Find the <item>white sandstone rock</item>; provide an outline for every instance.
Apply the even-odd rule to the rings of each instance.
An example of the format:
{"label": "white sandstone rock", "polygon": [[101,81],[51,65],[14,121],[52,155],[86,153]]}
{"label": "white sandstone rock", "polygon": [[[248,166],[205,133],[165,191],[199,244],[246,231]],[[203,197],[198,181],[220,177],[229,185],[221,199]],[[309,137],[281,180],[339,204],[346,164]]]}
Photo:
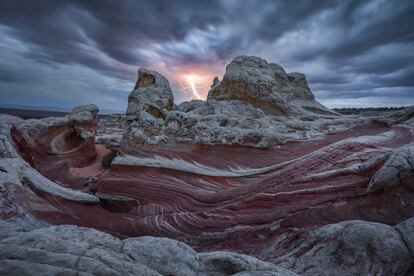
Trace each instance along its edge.
{"label": "white sandstone rock", "polygon": [[229,252],[218,251],[218,252],[205,253],[199,254],[200,258],[200,268],[204,275],[228,275],[232,274],[239,275],[269,275],[292,276],[297,275],[297,274],[273,264],[259,260],[253,257],[246,255]]}
{"label": "white sandstone rock", "polygon": [[[70,189],[59,184],[47,178],[27,163],[17,152],[10,133],[12,127],[11,123],[16,121],[9,122],[10,117],[3,117],[3,119],[0,123],[0,185],[9,182],[22,186],[27,185],[33,190],[37,190],[61,197],[69,200],[87,203],[96,203],[100,200],[94,195]],[[18,121],[19,125],[27,136],[31,136],[35,140],[41,138],[40,133],[47,136],[48,132],[52,131],[50,125],[55,126],[57,121],[59,126],[63,122],[67,123],[67,118],[64,118],[60,121],[55,118],[51,118],[50,120],[34,120]],[[46,126],[36,133],[36,126],[40,125]],[[30,122],[38,122],[38,124],[30,124]]]}
{"label": "white sandstone rock", "polygon": [[414,144],[410,144],[405,146],[395,149],[388,159],[386,161],[382,167],[377,171],[371,179],[368,189],[368,192],[373,192],[378,190],[382,190],[399,185],[402,181],[410,179],[414,179]]}
{"label": "white sandstone rock", "polygon": [[[62,225],[36,229],[26,232],[12,232],[8,231],[9,235],[0,240],[0,271],[1,275],[30,274],[55,275],[61,273],[67,275],[185,275],[229,275],[230,273],[247,272],[266,273],[263,275],[297,275],[276,265],[261,261],[253,257],[229,252],[218,252],[199,254],[183,243],[165,238],[149,237],[130,238],[123,241],[110,235],[93,229],[68,225]],[[0,233],[6,233],[10,226],[6,224],[0,224]]]}
{"label": "white sandstone rock", "polygon": [[3,275],[55,275],[59,274],[72,275],[121,275],[161,275],[153,270],[145,266],[135,262],[127,255],[121,252],[123,243],[118,239],[108,234],[103,233],[93,229],[64,225],[38,229],[28,232],[21,232],[10,236],[0,241],[0,273]]}
{"label": "white sandstone rock", "polygon": [[135,150],[142,144],[152,145],[166,143],[171,141],[180,143],[240,145],[262,148],[271,147],[294,140],[317,138],[329,133],[336,132],[350,128],[358,124],[368,123],[371,119],[355,116],[342,117],[318,103],[315,99],[308,86],[304,75],[299,73],[287,74],[280,65],[269,63],[258,57],[241,56],[236,58],[228,65],[222,82],[215,78],[207,101],[194,100],[177,105],[173,105],[173,96],[167,79],[159,73],[144,69],[140,69],[136,86],[129,96],[126,121],[126,131],[121,142],[122,151]]}
{"label": "white sandstone rock", "polygon": [[15,125],[24,135],[27,140],[34,145],[43,143],[46,136],[55,129],[64,128],[66,127],[67,130],[76,132],[85,140],[94,140],[96,130],[97,120],[98,120],[97,113],[99,110],[97,106],[92,104],[74,107],[72,112],[64,117],[50,117],[39,119],[30,119],[22,121]]}
{"label": "white sandstone rock", "polygon": [[300,275],[402,275],[410,269],[413,263],[410,253],[402,239],[400,234],[392,227],[384,224],[362,221],[346,221],[338,223],[327,225],[303,234],[289,245],[289,252],[275,260],[276,264],[296,272]]}
{"label": "white sandstone rock", "polygon": [[168,80],[164,76],[157,72],[141,68],[138,72],[138,79],[133,91],[129,95],[128,101],[127,116],[142,111],[147,112],[156,117],[162,116],[162,113],[172,109],[173,103],[173,95]]}
{"label": "white sandstone rock", "polygon": [[128,98],[128,105],[126,113],[128,116],[126,119],[126,133],[125,137],[126,143],[132,145],[139,144],[146,142],[150,144],[157,143],[163,138],[158,134],[161,132],[164,125],[164,120],[168,113],[173,107],[173,95],[168,81],[164,76],[157,72],[141,68],[138,72],[138,79],[133,91],[130,94]]}
{"label": "white sandstone rock", "polygon": [[72,109],[71,113],[77,113],[85,111],[95,114],[97,114],[99,112],[99,108],[94,104],[86,104],[88,105],[83,105],[77,106]]}
{"label": "white sandstone rock", "polygon": [[130,257],[136,262],[143,264],[151,268],[164,275],[196,275],[199,270],[199,256],[192,248],[181,242],[167,238],[151,237],[138,237],[136,238],[130,238],[123,241],[124,245],[122,251]]}
{"label": "white sandstone rock", "polygon": [[233,59],[231,63],[227,66],[223,79],[220,83],[216,81],[209,93],[208,100],[213,99],[220,100],[239,99],[248,102],[254,106],[262,109],[266,114],[277,115],[303,115],[315,113],[316,114],[335,115],[336,113],[328,109],[315,101],[314,97],[307,84],[305,76],[300,73],[293,73],[287,74],[283,68],[278,64],[270,63],[261,58],[253,56],[240,56]]}
{"label": "white sandstone rock", "polygon": [[12,124],[10,120],[13,120],[13,117],[0,117],[0,158],[13,158],[18,157],[18,155],[14,146],[13,141],[12,143],[11,132]]}
{"label": "white sandstone rock", "polygon": [[413,258],[414,258],[414,217],[411,218],[406,220],[402,222],[395,226],[395,228],[401,235],[403,240],[410,251]]}

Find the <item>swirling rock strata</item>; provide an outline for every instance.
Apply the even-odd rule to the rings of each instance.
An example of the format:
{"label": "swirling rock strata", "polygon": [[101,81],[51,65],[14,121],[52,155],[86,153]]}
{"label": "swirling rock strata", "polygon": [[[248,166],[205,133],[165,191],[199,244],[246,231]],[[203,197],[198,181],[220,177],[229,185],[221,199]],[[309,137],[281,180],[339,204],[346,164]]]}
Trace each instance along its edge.
{"label": "swirling rock strata", "polygon": [[[400,223],[414,215],[413,179],[409,177],[398,178],[398,184],[374,193],[366,193],[376,174],[383,170],[393,155],[403,154],[406,158],[406,149],[413,141],[413,118],[391,127],[375,123],[356,127],[315,140],[297,141],[266,150],[244,147],[193,145],[185,144],[160,150],[155,147],[142,147],[140,152],[121,152],[114,162],[111,170],[98,179],[96,196],[101,197],[99,201],[91,194],[80,191],[82,179],[67,176],[64,169],[57,175],[50,172],[46,165],[70,161],[74,154],[50,152],[46,155],[42,154],[28,142],[24,144],[18,128],[16,133],[4,131],[5,145],[19,146],[15,152],[8,150],[2,156],[13,156],[25,153],[40,173],[56,180],[38,179],[39,187],[44,184],[57,185],[73,194],[68,199],[62,192],[49,189],[31,188],[31,184],[22,178],[24,170],[15,170],[12,158],[3,158],[0,163],[3,194],[2,217],[18,222],[17,226],[39,225],[38,220],[53,224],[75,224],[99,229],[125,239],[138,236],[160,236],[177,239],[192,246],[204,262],[198,270],[224,273],[250,273],[257,261],[231,253],[214,252],[226,250],[251,255],[302,275],[327,274],[335,270],[346,276],[355,272],[348,263],[355,261],[355,269],[366,272],[396,275],[410,271],[412,263],[409,247],[409,223]],[[139,264],[162,275],[168,271],[191,269],[186,267],[157,269],[149,265],[161,260],[176,263],[168,258],[179,253],[167,253],[170,255],[149,258],[139,257]],[[132,248],[148,247],[143,240],[133,244]],[[379,225],[361,221],[357,222],[348,220],[374,220]],[[85,201],[75,193],[92,198]],[[170,249],[176,242],[164,242]],[[25,170],[35,170],[27,162]],[[357,244],[348,241],[352,238],[359,239]],[[21,265],[6,263],[15,269]],[[28,253],[24,258],[33,262]],[[395,230],[389,225],[399,224]],[[355,236],[348,236],[348,228]],[[398,261],[391,257],[398,256]]]}
{"label": "swirling rock strata", "polygon": [[[222,82],[216,80],[213,88],[221,89],[214,100],[185,102],[177,106],[172,104],[172,94],[167,80],[156,72],[141,70],[125,117],[107,118],[97,126],[96,108],[91,106],[76,107],[68,117],[26,121],[0,115],[0,248],[1,270],[25,273],[49,269],[50,273],[141,274],[273,275],[356,274],[404,275],[413,271],[412,220],[414,209],[412,162],[414,135],[414,120],[409,110],[370,116],[339,116],[309,109],[313,99],[302,76],[287,74],[278,66],[242,58],[246,64],[231,65],[228,71],[253,72],[252,89],[247,85],[232,89],[233,77],[229,73]],[[101,145],[95,145],[96,132],[100,134],[102,143],[111,145],[112,141],[118,147],[122,124],[126,127],[117,156],[108,170],[97,169],[87,176],[81,170],[96,164]],[[261,101],[275,95],[276,103],[272,112]],[[46,227],[46,224],[70,224],[98,229],[111,235],[90,229],[71,226]],[[274,116],[275,110],[282,110],[290,116]],[[231,98],[241,88],[245,89],[237,99]],[[262,83],[272,91],[253,86]],[[113,129],[96,131],[96,127]],[[258,101],[249,101],[252,94]]]}
{"label": "swirling rock strata", "polygon": [[[41,212],[32,207],[27,208],[32,215],[53,224],[69,223],[97,228],[123,238],[152,235],[173,238],[187,243],[200,252],[199,258],[206,252],[228,250],[251,255],[276,264],[303,275],[330,273],[336,269],[344,275],[355,273],[348,265],[357,257],[358,263],[355,269],[369,273],[375,272],[396,275],[409,271],[412,263],[408,248],[401,236],[390,227],[412,217],[414,195],[412,191],[413,179],[404,178],[399,185],[390,187],[383,192],[366,193],[372,177],[383,167],[392,153],[413,142],[412,121],[407,121],[402,125],[390,127],[376,124],[361,126],[320,139],[285,144],[275,149],[263,150],[252,148],[234,147],[184,146],[156,151],[152,148],[141,154],[120,153],[109,172],[101,177],[98,184],[98,194],[105,197],[99,205],[85,205],[47,196],[43,197],[50,205],[50,210]],[[360,239],[366,243],[363,249],[353,247],[353,243],[341,247],[348,223]],[[209,267],[208,263],[239,267],[239,257],[227,256],[226,261],[208,257],[205,270]],[[376,221],[379,225],[363,222],[343,222],[351,219]],[[314,251],[304,242],[313,239],[312,245],[322,249]],[[399,256],[399,261],[380,255],[391,250],[387,256]],[[362,261],[370,259],[376,263],[375,269],[367,262]],[[338,250],[324,251],[323,248],[337,248]],[[304,240],[302,248],[297,241]],[[238,272],[232,268],[224,271]],[[390,236],[389,242],[383,236]]]}
{"label": "swirling rock strata", "polygon": [[[74,164],[89,162],[90,158],[95,158],[95,129],[97,121],[97,110],[96,106],[85,106],[76,109],[66,117],[62,118],[50,118],[39,120],[16,120],[5,117],[1,117],[0,125],[1,135],[0,133],[1,157],[0,161],[1,171],[0,186],[9,182],[21,186],[25,186],[38,193],[44,193],[61,197],[67,199],[87,203],[96,203],[100,200],[93,195],[69,188],[61,185],[45,176],[52,176],[43,170],[43,174],[36,170],[42,167],[40,160],[44,162],[49,161],[45,166],[50,169],[57,165],[49,156],[54,155],[58,158],[69,158],[73,160]],[[52,169],[51,172],[64,175],[68,173],[63,170],[56,171]]]}
{"label": "swirling rock strata", "polygon": [[21,132],[28,143],[35,147],[43,147],[57,154],[68,154],[81,150],[83,155],[92,159],[96,157],[95,146],[95,140],[96,128],[98,119],[97,114],[99,110],[95,105],[83,105],[74,108],[71,113],[64,117],[55,117],[40,119],[32,119],[26,120],[16,125],[17,129]]}

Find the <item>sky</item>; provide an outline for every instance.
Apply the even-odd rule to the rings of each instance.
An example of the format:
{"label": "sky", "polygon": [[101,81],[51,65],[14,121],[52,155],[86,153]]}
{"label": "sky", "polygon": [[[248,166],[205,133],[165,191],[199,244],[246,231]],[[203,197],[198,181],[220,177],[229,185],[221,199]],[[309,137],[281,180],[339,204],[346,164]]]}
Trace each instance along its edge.
{"label": "sky", "polygon": [[222,78],[226,65],[235,57],[242,54],[259,56],[283,66],[287,72],[301,72],[306,75],[311,89],[319,101],[329,107],[357,107],[414,105],[414,0],[366,0],[362,1],[346,0],[289,1],[219,0],[200,1],[190,0],[150,0],[146,1],[128,0],[117,1],[107,0],[71,1],[65,0],[1,0],[0,8],[0,105],[19,105],[72,107],[80,104],[93,103],[104,109],[122,111],[126,109],[128,95],[135,84],[138,68],[143,67],[159,71],[169,79],[177,103],[198,98],[204,99],[215,75]]}

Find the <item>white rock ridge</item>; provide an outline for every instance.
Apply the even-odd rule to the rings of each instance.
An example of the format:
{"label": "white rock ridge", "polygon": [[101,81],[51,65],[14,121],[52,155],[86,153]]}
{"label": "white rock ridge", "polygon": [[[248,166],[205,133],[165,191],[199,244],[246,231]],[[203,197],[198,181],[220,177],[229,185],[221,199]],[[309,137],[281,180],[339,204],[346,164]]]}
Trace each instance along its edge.
{"label": "white rock ridge", "polygon": [[94,141],[96,126],[98,118],[96,117],[99,110],[97,106],[92,104],[84,105],[73,108],[72,112],[64,117],[51,117],[39,119],[31,119],[25,120],[19,123],[15,124],[18,129],[22,131],[28,141],[33,144],[40,144],[45,141],[45,137],[49,135],[49,133],[55,129],[66,127],[69,130],[73,131],[85,140],[90,140]]}
{"label": "white rock ridge", "polygon": [[[74,112],[63,118],[48,118],[40,120],[24,120],[26,121],[17,120],[11,117],[0,117],[0,165],[2,169],[0,172],[0,187],[9,182],[21,186],[27,186],[32,189],[61,197],[69,200],[87,203],[96,203],[100,201],[96,196],[80,191],[73,190],[63,186],[45,177],[34,168],[16,151],[14,142],[11,135],[11,131],[14,124],[21,131],[28,141],[34,145],[45,143],[47,137],[57,129],[61,130],[67,128],[75,132],[86,141],[82,145],[93,146],[92,150],[83,151],[86,153],[94,152],[94,137],[96,120],[90,111],[84,111],[80,110]],[[52,148],[54,139],[51,139],[51,146]]]}
{"label": "white rock ridge", "polygon": [[224,100],[237,99],[245,101],[256,107],[262,109],[266,114],[275,115],[303,115],[316,113],[317,114],[334,115],[336,113],[328,109],[316,101],[306,81],[305,75],[298,73],[286,73],[282,66],[274,63],[269,63],[260,57],[250,56],[240,56],[233,59],[230,64],[226,66],[226,71],[221,82],[215,81],[208,95],[208,99]]}
{"label": "white rock ridge", "polygon": [[[413,260],[410,251],[399,232],[393,227],[385,224],[362,221],[355,220],[326,225],[315,230],[307,232],[294,241],[289,247],[289,252],[275,260],[276,264],[296,272],[300,275],[403,275],[412,268]],[[406,233],[405,238],[412,242],[413,235],[403,231],[412,229],[412,222],[408,228],[407,223],[399,225],[399,229]]]}
{"label": "white rock ridge", "polygon": [[138,79],[134,89],[129,96],[128,102],[126,130],[122,144],[125,151],[136,150],[139,145],[145,144],[149,145],[164,144],[171,142],[215,145],[220,144],[249,146],[261,148],[271,147],[288,141],[319,137],[324,134],[348,128],[367,119],[349,117],[345,119],[317,102],[308,86],[304,75],[299,73],[286,73],[282,67],[257,57],[240,56],[234,59],[228,66],[222,81],[215,79],[206,101],[195,100],[177,105],[173,105],[173,95],[167,79],[157,72],[141,68],[138,73]]}
{"label": "white rock ridge", "polygon": [[397,186],[403,181],[411,179],[414,179],[414,144],[410,144],[405,146],[395,149],[386,161],[380,170],[377,171],[371,179],[368,189],[368,192],[372,192],[389,188]]}
{"label": "white rock ridge", "polygon": [[55,275],[59,274],[70,275],[229,275],[242,272],[273,273],[272,275],[293,276],[297,274],[276,265],[261,261],[253,257],[229,252],[217,252],[198,254],[186,244],[166,238],[146,237],[131,238],[122,240],[105,233],[93,229],[66,225],[36,229],[28,232],[11,232],[9,227],[0,226],[0,234],[4,237],[0,242],[0,274],[5,275]]}

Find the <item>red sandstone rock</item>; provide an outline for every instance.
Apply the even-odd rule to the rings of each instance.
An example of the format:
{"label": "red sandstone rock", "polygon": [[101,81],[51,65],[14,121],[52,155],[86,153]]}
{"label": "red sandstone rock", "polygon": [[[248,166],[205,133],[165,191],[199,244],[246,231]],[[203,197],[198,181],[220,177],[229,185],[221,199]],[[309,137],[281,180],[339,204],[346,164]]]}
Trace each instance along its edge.
{"label": "red sandstone rock", "polygon": [[[203,254],[196,253],[184,246],[191,263],[172,265],[174,254],[184,248],[179,242],[154,238],[137,239],[121,250],[136,259],[143,267],[138,268],[126,260],[127,271],[114,264],[105,268],[109,271],[165,273],[181,271],[197,271],[224,273],[279,271],[289,276],[293,273],[251,257],[230,253],[210,252],[224,250],[252,255],[262,260],[276,263],[302,275],[331,274],[338,270],[343,276],[357,273],[397,275],[410,271],[412,263],[411,219],[414,215],[414,178],[412,173],[414,132],[414,117],[384,113],[380,118],[351,116],[319,115],[274,116],[268,114],[261,104],[255,107],[246,99],[195,101],[176,106],[170,104],[168,81],[155,72],[143,70],[131,97],[124,136],[118,155],[107,172],[99,167],[99,159],[106,151],[105,145],[95,145],[95,134],[120,137],[120,121],[113,132],[97,130],[97,110],[93,105],[77,108],[67,117],[24,121],[0,115],[0,217],[6,229],[19,232],[42,228],[37,231],[19,235],[23,239],[63,236],[69,244],[76,243],[64,233],[79,235],[92,232],[114,244],[122,243],[118,239],[88,230],[78,230],[65,227],[43,228],[45,224],[72,224],[94,228],[124,239],[142,236],[162,236],[185,242]],[[292,101],[314,99],[301,75],[284,74],[281,68],[270,64],[269,72],[275,73],[272,89],[292,89]],[[166,255],[155,254],[160,247],[154,247],[151,257],[138,255],[133,246],[145,248],[154,242],[175,249]],[[28,247],[23,243],[22,259],[38,268],[45,264],[32,255],[31,241]],[[13,251],[8,249],[0,261],[9,271],[20,267],[10,261]],[[78,242],[95,246],[99,241],[88,238]],[[99,246],[99,259],[112,249]],[[3,248],[16,241],[9,237]],[[113,123],[101,123],[99,127],[108,127]],[[62,261],[54,256],[50,264]],[[0,231],[0,237],[8,237],[5,231]],[[292,106],[283,105],[283,110],[291,110]],[[396,122],[388,125],[373,121]],[[162,259],[169,264],[161,267]],[[295,111],[307,110],[302,106]],[[64,255],[69,252],[62,246]]]}

